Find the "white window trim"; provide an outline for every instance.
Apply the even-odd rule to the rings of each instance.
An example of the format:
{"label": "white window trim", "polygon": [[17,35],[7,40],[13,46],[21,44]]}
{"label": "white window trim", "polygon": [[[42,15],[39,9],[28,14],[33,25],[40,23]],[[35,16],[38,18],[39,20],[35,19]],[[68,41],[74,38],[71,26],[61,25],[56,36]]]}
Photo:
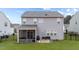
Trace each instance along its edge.
{"label": "white window trim", "polygon": [[37,21],[37,18],[34,18],[33,21],[35,23],[37,23],[38,19]]}
{"label": "white window trim", "polygon": [[57,18],[57,23],[62,21],[61,20],[60,18]]}

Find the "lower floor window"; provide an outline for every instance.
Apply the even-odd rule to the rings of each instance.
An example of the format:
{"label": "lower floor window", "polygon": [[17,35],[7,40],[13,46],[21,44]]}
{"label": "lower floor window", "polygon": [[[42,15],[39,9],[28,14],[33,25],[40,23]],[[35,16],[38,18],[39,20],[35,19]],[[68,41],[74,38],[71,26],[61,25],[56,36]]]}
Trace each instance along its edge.
{"label": "lower floor window", "polygon": [[20,30],[19,33],[19,38],[22,39],[35,39],[35,30]]}

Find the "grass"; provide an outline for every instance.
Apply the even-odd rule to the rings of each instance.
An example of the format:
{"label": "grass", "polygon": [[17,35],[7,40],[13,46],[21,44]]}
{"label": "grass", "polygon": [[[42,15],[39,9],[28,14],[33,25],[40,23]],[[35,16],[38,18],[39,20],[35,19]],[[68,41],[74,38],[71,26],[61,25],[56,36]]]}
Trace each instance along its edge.
{"label": "grass", "polygon": [[21,44],[17,44],[16,41],[16,37],[14,36],[9,37],[8,39],[4,40],[1,42],[0,43],[0,50],[79,50],[79,41],[77,40],[71,40],[67,39],[60,41],[53,41],[50,43],[31,43]]}

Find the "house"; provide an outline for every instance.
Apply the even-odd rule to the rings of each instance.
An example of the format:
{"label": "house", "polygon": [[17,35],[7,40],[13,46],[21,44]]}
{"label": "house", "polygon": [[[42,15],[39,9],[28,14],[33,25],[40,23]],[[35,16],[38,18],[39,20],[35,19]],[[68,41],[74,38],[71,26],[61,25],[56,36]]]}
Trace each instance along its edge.
{"label": "house", "polygon": [[30,42],[35,41],[36,42],[38,40],[37,37],[41,40],[47,38],[49,38],[51,40],[63,40],[64,36],[63,25],[64,27],[64,16],[57,12],[47,11],[26,11],[28,12],[24,12],[21,17],[21,27],[20,25],[17,29],[17,43],[24,42]]}
{"label": "house", "polygon": [[72,17],[70,21],[70,26],[69,24],[68,31],[71,32],[75,32],[79,34],[79,12],[78,12],[76,13],[72,16]]}
{"label": "house", "polygon": [[14,34],[18,33],[17,32],[17,28],[21,25],[19,24],[11,24],[11,26],[14,30]]}
{"label": "house", "polygon": [[13,34],[13,27],[12,29],[10,25],[11,23],[4,13],[0,12],[0,38],[2,36],[9,35]]}

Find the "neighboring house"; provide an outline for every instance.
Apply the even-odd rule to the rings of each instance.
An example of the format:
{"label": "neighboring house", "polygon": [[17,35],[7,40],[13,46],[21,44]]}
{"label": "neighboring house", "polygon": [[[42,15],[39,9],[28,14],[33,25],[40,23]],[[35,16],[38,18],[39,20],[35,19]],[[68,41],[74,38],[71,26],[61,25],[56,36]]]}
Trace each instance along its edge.
{"label": "neighboring house", "polygon": [[13,34],[13,27],[12,29],[10,25],[11,23],[7,17],[6,17],[4,13],[0,12],[0,36],[10,35]]}
{"label": "neighboring house", "polygon": [[71,32],[77,32],[79,35],[79,12],[78,12],[74,14],[70,21],[70,26],[69,24],[68,31]]}
{"label": "neighboring house", "polygon": [[11,26],[14,30],[14,34],[18,33],[17,32],[17,28],[21,25],[19,24],[11,24]]}
{"label": "neighboring house", "polygon": [[64,23],[64,16],[57,12],[45,11],[38,11],[40,12],[33,11],[35,12],[31,11],[27,11],[29,12],[24,12],[21,17],[21,19],[22,23],[20,27],[18,27],[17,32],[17,41],[18,43],[23,42],[28,42],[37,41],[36,37],[37,38],[38,35],[40,38],[41,41],[44,37],[50,37],[50,40],[63,40],[64,38],[64,33],[63,29]]}

